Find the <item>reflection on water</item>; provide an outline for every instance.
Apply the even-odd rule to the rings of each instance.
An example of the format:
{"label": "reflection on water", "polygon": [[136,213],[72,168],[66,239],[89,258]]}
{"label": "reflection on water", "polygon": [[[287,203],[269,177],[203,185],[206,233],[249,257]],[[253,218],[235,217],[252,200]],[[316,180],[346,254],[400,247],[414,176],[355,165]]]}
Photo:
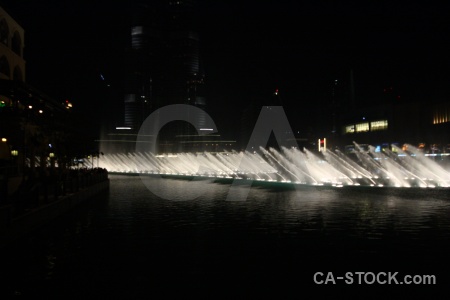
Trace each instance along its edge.
{"label": "reflection on water", "polygon": [[9,275],[2,281],[8,283],[7,294],[50,294],[88,296],[116,295],[123,292],[128,297],[162,289],[200,289],[206,286],[221,286],[232,283],[236,287],[256,287],[260,289],[271,286],[262,283],[286,282],[293,279],[301,287],[312,285],[312,277],[315,271],[408,271],[413,274],[440,274],[444,277],[450,245],[450,200],[447,192],[434,191],[430,194],[396,194],[352,191],[339,189],[272,189],[253,187],[246,201],[225,201],[230,185],[210,182],[152,178],[154,189],[172,192],[175,200],[180,195],[194,199],[189,201],[171,201],[162,199],[151,193],[137,176],[111,176],[111,188],[107,201],[100,200],[82,207],[10,249],[4,263]]}

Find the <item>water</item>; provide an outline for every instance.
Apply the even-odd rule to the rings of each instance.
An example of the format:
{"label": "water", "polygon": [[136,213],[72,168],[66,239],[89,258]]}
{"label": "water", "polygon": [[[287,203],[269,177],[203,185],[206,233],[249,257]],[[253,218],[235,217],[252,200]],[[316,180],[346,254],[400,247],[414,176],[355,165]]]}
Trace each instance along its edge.
{"label": "water", "polygon": [[[367,298],[375,289],[374,285],[350,286],[339,282],[334,286],[315,285],[312,278],[315,272],[334,272],[338,276],[343,276],[345,272],[398,272],[402,274],[435,274],[439,286],[398,286],[376,285],[378,287],[415,294],[419,289],[428,293],[447,286],[450,243],[450,194],[445,190],[426,189],[424,194],[393,192],[381,194],[374,189],[365,192],[343,189],[318,189],[313,187],[301,189],[252,187],[247,200],[238,202],[225,201],[230,185],[214,183],[210,180],[194,181],[174,179],[149,178],[159,189],[176,189],[195,194],[200,190],[204,193],[192,201],[170,201],[153,196],[137,176],[111,175],[111,187],[109,195],[96,199],[5,250],[1,258],[3,296],[53,296],[81,298],[91,297],[108,298],[118,296],[128,299],[139,296],[151,297],[179,293],[185,297],[193,291],[196,295],[207,295],[254,296],[273,292],[279,297],[289,294],[298,297],[308,291],[320,296],[325,290],[335,295],[337,288],[351,291],[363,289],[361,296]],[[206,294],[213,287],[214,294]]]}
{"label": "water", "polygon": [[[106,154],[97,161],[98,166],[107,169],[111,172],[141,174],[157,174],[189,176],[198,176],[216,178],[251,179],[260,181],[292,183],[302,185],[330,185],[338,187],[347,186],[374,186],[381,187],[385,186],[406,188],[415,187],[423,188],[450,187],[450,173],[439,164],[418,149],[411,145],[407,145],[407,151],[392,145],[392,150],[388,149],[378,152],[375,147],[368,145],[362,146],[355,143],[355,148],[350,155],[345,154],[338,150],[314,153],[306,149],[288,148],[282,147],[279,151],[273,148],[267,150],[261,147],[258,151],[252,153],[248,152],[198,153],[200,154],[188,153],[166,154],[155,155],[149,152],[123,153]],[[85,165],[90,168],[91,160]]]}

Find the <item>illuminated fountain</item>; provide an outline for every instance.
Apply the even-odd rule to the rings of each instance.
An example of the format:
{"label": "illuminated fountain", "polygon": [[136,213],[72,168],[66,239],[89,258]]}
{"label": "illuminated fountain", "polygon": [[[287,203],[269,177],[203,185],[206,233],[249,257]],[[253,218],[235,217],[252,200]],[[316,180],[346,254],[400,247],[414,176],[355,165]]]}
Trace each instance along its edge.
{"label": "illuminated fountain", "polygon": [[[267,150],[261,147],[258,152],[238,152],[234,151],[217,153],[186,153],[155,155],[151,153],[105,154],[98,162],[99,167],[108,169],[112,173],[141,174],[153,174],[167,176],[221,178],[288,183],[292,184],[341,187],[346,186],[400,187],[443,188],[450,187],[450,173],[445,170],[437,163],[409,144],[407,152],[395,146],[391,150],[385,149],[378,153],[373,145],[364,149],[355,143],[355,151],[350,155],[342,153],[338,150],[334,151],[329,150],[316,154],[306,149],[288,148],[282,147],[280,151],[271,148]],[[90,167],[88,161],[86,167]]]}

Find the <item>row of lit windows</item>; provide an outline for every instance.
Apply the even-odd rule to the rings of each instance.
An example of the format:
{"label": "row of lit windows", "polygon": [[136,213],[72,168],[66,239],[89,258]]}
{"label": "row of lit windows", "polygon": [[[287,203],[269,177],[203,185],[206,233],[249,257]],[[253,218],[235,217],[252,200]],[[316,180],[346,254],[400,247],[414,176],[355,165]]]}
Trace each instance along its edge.
{"label": "row of lit windows", "polygon": [[376,121],[370,122],[370,127],[371,131],[383,130],[387,130],[388,128],[388,121],[386,120],[378,120],[380,121]]}
{"label": "row of lit windows", "polygon": [[358,132],[378,131],[383,130],[387,130],[388,128],[388,120],[379,120],[377,121],[367,122],[348,125],[344,127],[344,133],[346,134]]}

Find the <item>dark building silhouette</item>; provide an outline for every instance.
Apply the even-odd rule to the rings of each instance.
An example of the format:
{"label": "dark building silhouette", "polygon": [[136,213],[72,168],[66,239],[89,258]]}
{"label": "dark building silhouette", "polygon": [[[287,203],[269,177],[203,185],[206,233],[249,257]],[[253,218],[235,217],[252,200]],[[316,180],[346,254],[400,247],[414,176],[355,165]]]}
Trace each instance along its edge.
{"label": "dark building silhouette", "polygon": [[450,151],[449,137],[450,129],[450,106],[446,96],[437,97],[431,94],[426,98],[422,99],[413,95],[404,95],[396,85],[387,85],[379,90],[364,94],[355,94],[354,73],[350,72],[349,82],[343,81],[343,86],[348,86],[349,93],[344,93],[345,89],[336,89],[337,93],[333,94],[335,98],[331,100],[333,109],[331,113],[327,114],[333,122],[332,126],[327,126],[337,131],[326,134],[327,140],[331,148],[335,147],[352,149],[353,142],[372,145],[380,149],[389,148],[393,145],[407,149],[406,143],[423,149],[425,153],[443,153],[447,156]]}
{"label": "dark building silhouette", "polygon": [[[123,88],[124,98],[123,119],[116,128],[114,140],[129,139],[129,135],[136,135],[142,123],[152,112],[161,107],[172,104],[189,104],[205,109],[206,105],[204,74],[200,54],[200,39],[197,28],[197,20],[196,13],[197,5],[196,1],[175,1],[171,0],[137,1],[132,4],[132,12],[129,45],[125,52],[125,68]],[[194,127],[185,122],[172,122],[163,128],[159,135],[159,144],[168,146],[159,150],[180,151],[180,142],[184,137],[195,135]]]}
{"label": "dark building silhouette", "polygon": [[125,93],[124,104],[124,126],[138,129],[144,119],[152,111],[160,107],[171,104],[189,104],[204,107],[206,103],[203,91],[204,87],[204,73],[201,67],[199,45],[200,41],[198,33],[195,28],[194,18],[196,5],[195,1],[184,1],[160,0],[149,3],[138,1],[133,5],[131,27],[131,43],[126,52],[126,80],[124,88]]}

